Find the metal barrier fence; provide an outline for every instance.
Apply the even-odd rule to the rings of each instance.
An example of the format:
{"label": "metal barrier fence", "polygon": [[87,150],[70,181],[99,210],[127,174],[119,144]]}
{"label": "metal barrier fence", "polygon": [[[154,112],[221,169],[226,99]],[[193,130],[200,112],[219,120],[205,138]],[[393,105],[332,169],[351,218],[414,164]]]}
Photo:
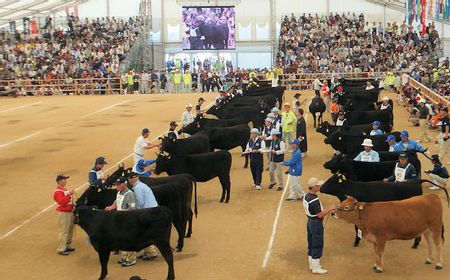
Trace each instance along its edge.
{"label": "metal barrier fence", "polygon": [[67,79],[54,79],[50,80],[42,79],[38,80],[30,79],[0,80],[0,85],[7,91],[15,91],[17,95],[47,95],[58,94],[77,95],[100,94],[106,94],[119,93],[122,87],[122,83],[120,77],[116,77],[112,78],[96,78],[74,79],[69,78]]}
{"label": "metal barrier fence", "polygon": [[446,107],[450,107],[450,101],[446,98],[436,93],[432,90],[421,83],[417,81],[411,77],[409,77],[408,82],[411,86],[417,89],[420,89],[421,94],[426,96],[428,100],[432,101],[436,104],[442,104]]}
{"label": "metal barrier fence", "polygon": [[285,86],[289,90],[312,90],[312,85],[313,81],[317,78],[321,81],[325,80],[329,80],[335,77],[350,79],[365,79],[384,78],[386,72],[345,72],[343,73],[301,73],[281,74],[279,79],[280,85]]}

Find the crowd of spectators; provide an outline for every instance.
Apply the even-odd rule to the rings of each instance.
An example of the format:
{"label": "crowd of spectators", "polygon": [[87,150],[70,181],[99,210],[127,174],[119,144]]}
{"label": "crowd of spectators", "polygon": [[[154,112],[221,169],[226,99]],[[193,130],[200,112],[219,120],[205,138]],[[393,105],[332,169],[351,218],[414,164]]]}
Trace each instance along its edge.
{"label": "crowd of spectators", "polygon": [[[142,25],[141,20],[137,17],[130,18],[126,21],[114,17],[108,18],[87,19],[82,20],[77,17],[68,16],[68,28],[64,30],[56,30],[51,34],[43,34],[44,36],[33,36],[27,39],[17,38],[7,38],[1,42],[0,51],[0,68],[3,72],[3,79],[16,79],[16,85],[19,89],[22,84],[32,83],[44,80],[46,84],[51,84],[54,79],[64,80],[69,84],[75,79],[82,79],[109,78],[120,77],[119,67],[120,63],[124,58],[141,32]],[[50,87],[49,91],[62,90],[57,87]]]}
{"label": "crowd of spectators", "polygon": [[399,25],[395,22],[389,23],[385,27],[380,23],[368,24],[363,14],[332,14],[328,16],[308,15],[285,17],[282,23],[277,58],[278,64],[290,69],[290,71],[304,73],[329,73],[405,71],[409,73],[416,71],[423,65],[436,67],[438,59],[441,54],[441,41],[433,22],[427,26],[425,35],[421,36],[420,32],[404,22]]}

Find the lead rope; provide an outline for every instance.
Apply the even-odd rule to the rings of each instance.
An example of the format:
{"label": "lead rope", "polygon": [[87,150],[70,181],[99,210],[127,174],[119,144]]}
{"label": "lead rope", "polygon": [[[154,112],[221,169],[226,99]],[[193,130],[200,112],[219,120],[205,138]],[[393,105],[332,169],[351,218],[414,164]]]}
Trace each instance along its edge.
{"label": "lead rope", "polygon": [[329,218],[331,214],[331,212],[329,212],[325,217],[324,226],[323,224],[324,230],[326,226]]}

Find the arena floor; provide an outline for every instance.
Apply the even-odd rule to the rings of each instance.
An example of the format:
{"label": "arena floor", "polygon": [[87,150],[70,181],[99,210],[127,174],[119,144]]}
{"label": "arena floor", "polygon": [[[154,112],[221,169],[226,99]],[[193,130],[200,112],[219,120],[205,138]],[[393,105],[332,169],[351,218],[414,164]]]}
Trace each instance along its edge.
{"label": "arena floor", "polygon": [[[106,168],[114,170],[116,163],[124,161],[128,167],[131,163],[130,155],[135,140],[143,127],[150,127],[153,139],[167,130],[169,121],[179,119],[186,103],[195,104],[200,94],[158,95],[32,97],[0,100],[0,165],[2,172],[0,183],[0,279],[97,279],[100,269],[97,254],[88,243],[84,231],[77,227],[74,239],[75,252],[66,258],[56,255],[57,235],[57,217],[52,199],[56,175],[61,172],[70,175],[69,188],[77,188],[80,195],[86,186],[87,174],[97,156],[104,155],[110,163]],[[252,189],[250,170],[243,169],[244,160],[240,156],[240,151],[236,149],[233,153],[231,199],[230,204],[219,204],[220,189],[218,180],[199,184],[199,217],[194,221],[193,236],[185,241],[184,252],[174,254],[176,278],[185,280],[222,279],[307,279],[311,278],[336,279],[450,279],[448,259],[450,252],[449,242],[444,243],[444,268],[441,272],[425,264],[426,246],[424,241],[418,250],[409,249],[413,241],[395,241],[387,243],[385,259],[385,273],[379,275],[372,272],[374,257],[373,247],[364,240],[358,249],[352,247],[354,235],[353,226],[330,218],[325,225],[325,247],[322,265],[330,271],[326,276],[312,276],[308,269],[306,253],[306,217],[300,202],[283,202],[279,209],[281,192],[267,189],[268,173],[264,172],[263,191]],[[304,161],[304,174],[301,181],[305,189],[307,179],[312,175],[326,180],[331,174],[321,166],[332,154],[331,148],[323,143],[324,137],[313,130],[311,116],[307,116],[309,155]],[[135,274],[147,279],[165,279],[167,267],[162,257],[150,262],[139,262],[135,267],[123,268],[116,264],[117,256],[112,256],[109,263],[109,279],[126,279]],[[409,129],[414,140],[419,134],[418,130],[407,123],[408,115],[404,109],[395,107],[395,130]],[[338,202],[335,197],[321,195],[324,205]],[[444,208],[444,217],[449,229],[450,208]],[[202,94],[209,104],[216,94]],[[423,167],[430,167],[429,161],[422,157]],[[274,246],[267,252],[272,237]],[[153,152],[148,152],[146,158],[153,158]],[[428,145],[433,152],[437,149],[434,145]],[[447,230],[445,239],[450,240],[450,235]],[[292,100],[292,92],[287,95],[288,100]],[[311,96],[312,92],[305,92],[303,96]],[[176,236],[175,232],[172,237],[174,247]],[[268,257],[265,268],[262,262]],[[278,225],[273,229],[276,220]]]}

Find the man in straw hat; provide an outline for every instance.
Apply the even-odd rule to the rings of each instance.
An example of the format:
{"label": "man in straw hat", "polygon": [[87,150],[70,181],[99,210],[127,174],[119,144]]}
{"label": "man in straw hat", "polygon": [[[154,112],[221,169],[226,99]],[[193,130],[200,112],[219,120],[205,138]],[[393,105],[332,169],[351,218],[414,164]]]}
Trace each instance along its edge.
{"label": "man in straw hat", "polygon": [[360,152],[354,159],[355,161],[372,162],[379,162],[380,160],[378,152],[372,150],[373,145],[371,139],[364,139],[362,144],[360,144],[364,147],[364,151]]}

